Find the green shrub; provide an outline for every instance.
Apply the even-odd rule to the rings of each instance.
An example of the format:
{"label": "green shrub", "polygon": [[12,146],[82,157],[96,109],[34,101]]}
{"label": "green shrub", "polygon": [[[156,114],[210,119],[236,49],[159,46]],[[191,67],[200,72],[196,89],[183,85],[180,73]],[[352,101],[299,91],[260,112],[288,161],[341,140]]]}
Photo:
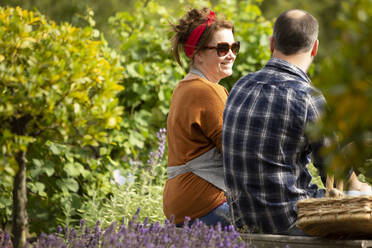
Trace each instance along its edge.
{"label": "green shrub", "polygon": [[[122,77],[123,68],[119,64],[118,58],[100,41],[94,38],[95,33],[91,27],[80,29],[66,23],[59,25],[45,19],[43,15],[18,8],[0,8],[0,90],[1,94],[0,103],[0,182],[0,197],[1,221],[9,220],[11,179],[19,171],[16,156],[21,151],[25,156],[24,161],[28,167],[27,179],[28,211],[30,215],[30,230],[38,232],[52,227],[60,220],[65,220],[67,214],[74,214],[74,209],[81,206],[83,194],[91,195],[93,186],[107,192],[109,177],[109,165],[116,165],[99,146],[103,144],[109,144],[113,142],[110,130],[118,128],[123,110],[118,104],[116,96],[124,88],[117,83]],[[65,209],[66,204],[70,204],[73,208]]]}

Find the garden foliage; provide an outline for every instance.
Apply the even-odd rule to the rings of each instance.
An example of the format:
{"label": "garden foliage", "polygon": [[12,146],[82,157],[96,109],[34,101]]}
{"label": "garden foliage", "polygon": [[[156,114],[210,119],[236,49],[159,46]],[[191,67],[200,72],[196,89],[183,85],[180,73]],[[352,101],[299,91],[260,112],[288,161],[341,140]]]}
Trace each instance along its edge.
{"label": "garden foliage", "polygon": [[100,41],[93,38],[94,33],[91,27],[80,29],[67,24],[58,25],[45,19],[41,14],[27,11],[20,8],[0,8],[0,90],[1,94],[0,103],[0,150],[0,202],[1,220],[3,224],[10,219],[10,213],[12,178],[18,170],[18,164],[14,155],[24,151],[27,167],[28,209],[32,231],[46,230],[56,224],[56,219],[65,219],[66,206],[73,213],[81,204],[81,196],[90,192],[94,186],[104,191],[108,180],[107,172],[110,159],[105,157],[100,145],[113,143],[109,130],[117,128],[122,121],[122,107],[118,106],[116,94],[124,88],[118,84],[123,70],[114,54]]}
{"label": "garden foliage", "polygon": [[[142,214],[135,215],[137,219],[143,221],[146,219],[150,222],[164,222],[165,218],[163,213],[162,194],[166,177],[166,172],[165,168],[162,164],[166,140],[166,130],[162,129],[157,133],[158,143],[158,150],[151,152],[146,166],[141,168],[135,167],[130,170],[131,172],[123,175],[119,174],[122,171],[118,170],[114,171],[114,176],[113,180],[115,184],[112,187],[112,195],[108,198],[104,195],[97,193],[93,193],[93,196],[85,202],[80,212],[81,217],[85,220],[88,226],[93,226],[99,219],[103,228],[107,227],[112,223],[119,220],[123,217],[130,217],[140,205]],[[123,174],[126,172],[122,170]]]}
{"label": "garden foliage", "polygon": [[372,170],[371,163],[366,163],[366,160],[372,158],[372,110],[371,106],[372,98],[372,76],[371,72],[372,56],[372,2],[369,0],[354,0],[341,3],[342,10],[331,25],[339,34],[333,44],[336,52],[325,58],[321,62],[319,75],[314,78],[314,82],[324,93],[328,103],[326,110],[326,114],[323,119],[321,126],[313,127],[313,130],[318,136],[325,135],[330,139],[330,146],[323,151],[327,156],[327,163],[332,171],[338,176],[345,174],[351,167],[357,170],[363,171],[367,177],[371,178],[372,174]]}

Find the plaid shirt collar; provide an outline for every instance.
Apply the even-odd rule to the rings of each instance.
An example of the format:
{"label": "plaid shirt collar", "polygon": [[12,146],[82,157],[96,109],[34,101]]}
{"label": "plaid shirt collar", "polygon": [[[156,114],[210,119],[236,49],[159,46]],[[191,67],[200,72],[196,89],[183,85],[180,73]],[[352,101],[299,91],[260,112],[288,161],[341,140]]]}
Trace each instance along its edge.
{"label": "plaid shirt collar", "polygon": [[288,62],[288,61],[276,57],[272,57],[268,62],[265,67],[266,68],[270,68],[270,67],[279,72],[284,72],[293,75],[297,77],[303,81],[307,83],[311,84],[311,80],[310,79],[304,71],[297,66]]}

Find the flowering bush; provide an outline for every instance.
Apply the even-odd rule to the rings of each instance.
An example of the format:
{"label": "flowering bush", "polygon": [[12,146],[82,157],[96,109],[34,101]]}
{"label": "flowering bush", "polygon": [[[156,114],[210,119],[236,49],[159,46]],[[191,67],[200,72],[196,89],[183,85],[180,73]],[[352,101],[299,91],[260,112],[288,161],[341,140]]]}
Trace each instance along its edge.
{"label": "flowering bush", "polygon": [[[184,228],[177,228],[174,224],[167,220],[162,225],[158,222],[152,223],[148,223],[147,218],[142,222],[136,221],[139,213],[139,208],[134,217],[127,221],[123,219],[118,229],[115,222],[105,229],[101,229],[99,220],[93,228],[89,228],[82,219],[78,230],[58,227],[57,233],[48,235],[43,233],[35,242],[26,244],[26,247],[43,248],[50,248],[48,247],[58,248],[68,247],[75,248],[83,248],[108,247],[112,248],[121,247],[170,247],[174,248],[179,247],[232,247],[237,248],[250,247],[250,245],[242,241],[238,232],[232,226],[221,228],[220,224],[215,227],[209,227],[199,221],[194,222],[190,227],[186,219]],[[8,247],[7,240],[0,240],[0,247]]]}

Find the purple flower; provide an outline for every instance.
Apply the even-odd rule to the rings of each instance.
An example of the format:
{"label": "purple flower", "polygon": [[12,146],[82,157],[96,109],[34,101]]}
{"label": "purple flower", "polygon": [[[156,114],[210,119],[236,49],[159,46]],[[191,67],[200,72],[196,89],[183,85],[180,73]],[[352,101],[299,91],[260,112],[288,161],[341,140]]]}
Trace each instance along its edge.
{"label": "purple flower", "polygon": [[83,221],[77,229],[65,228],[66,233],[62,238],[58,233],[49,235],[41,234],[38,240],[32,244],[36,248],[47,248],[51,247],[60,248],[64,247],[79,248],[102,248],[139,247],[162,248],[169,247],[173,248],[184,247],[225,247],[229,248],[236,247],[247,247],[249,246],[241,241],[239,235],[235,230],[233,226],[223,228],[219,225],[212,227],[206,225],[199,220],[195,220],[193,224],[189,226],[190,218],[186,218],[184,228],[178,228],[170,221],[166,221],[162,224],[158,222],[153,223],[149,223],[147,218],[141,223],[136,219],[141,209],[138,209],[134,216],[125,224],[124,218],[118,229],[115,222],[103,230],[100,229],[100,223],[98,220],[93,231],[87,227]]}
{"label": "purple flower", "polygon": [[158,148],[156,152],[150,152],[148,161],[147,162],[151,167],[150,166],[150,171],[152,171],[153,167],[157,166],[160,162],[164,154],[166,141],[166,130],[165,128],[161,128],[156,134],[156,135],[158,142]]}
{"label": "purple flower", "polygon": [[137,218],[138,214],[139,216],[140,211],[140,207],[138,207],[136,212],[134,216]]}

